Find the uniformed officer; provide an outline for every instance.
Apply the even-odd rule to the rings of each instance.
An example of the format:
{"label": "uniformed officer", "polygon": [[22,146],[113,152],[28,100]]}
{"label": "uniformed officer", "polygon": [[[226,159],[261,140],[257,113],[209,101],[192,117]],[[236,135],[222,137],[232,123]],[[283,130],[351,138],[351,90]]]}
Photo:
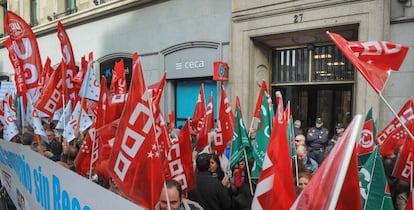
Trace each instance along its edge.
{"label": "uniformed officer", "polygon": [[312,127],[308,130],[307,135],[307,143],[310,157],[315,160],[320,164],[322,163],[325,156],[324,150],[328,142],[328,129],[324,127],[323,126],[323,121],[321,118],[317,118],[315,123],[315,127]]}

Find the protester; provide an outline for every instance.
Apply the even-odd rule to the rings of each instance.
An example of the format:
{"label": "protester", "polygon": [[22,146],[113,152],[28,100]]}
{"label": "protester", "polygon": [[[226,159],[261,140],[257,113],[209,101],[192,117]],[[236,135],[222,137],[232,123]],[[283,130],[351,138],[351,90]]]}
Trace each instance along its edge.
{"label": "protester", "polygon": [[[253,196],[255,189],[255,185],[253,182],[251,186],[252,188],[251,190],[250,187],[250,181],[247,176],[248,172],[247,170],[250,170],[244,165],[246,165],[244,161],[240,161],[242,162],[238,163],[238,168],[236,169],[235,170],[233,174],[234,178],[234,186],[236,187],[236,191],[233,193],[232,198],[232,208],[235,210],[247,210],[251,209],[251,207]],[[253,160],[249,161],[249,165],[253,165]],[[237,183],[236,180],[238,180],[239,178],[241,183]],[[238,172],[243,172],[241,173]]]}
{"label": "protester", "polygon": [[196,176],[196,185],[195,189],[191,190],[188,195],[188,198],[199,203],[204,209],[221,209],[225,210],[227,209],[231,209],[231,200],[227,190],[225,186],[216,178],[212,176],[208,170],[210,165],[210,154],[203,153],[197,156],[196,165],[198,172]]}
{"label": "protester", "polygon": [[166,180],[166,184],[161,193],[159,201],[155,206],[155,210],[203,210],[203,208],[197,203],[193,201],[183,198],[182,186],[179,182],[173,179],[168,179],[170,180]]}
{"label": "protester", "polygon": [[296,136],[300,134],[303,134],[303,131],[301,127],[301,121],[299,120],[295,120],[294,123],[294,128],[293,133],[294,131],[294,136]]}
{"label": "protester", "polygon": [[298,179],[298,183],[296,189],[297,195],[299,195],[304,189],[310,181],[312,176],[312,175],[306,172],[301,172],[300,174],[299,172]]}
{"label": "protester", "polygon": [[49,142],[49,144],[54,141],[56,141],[56,138],[54,130],[49,128],[49,129],[46,130],[46,134]]}
{"label": "protester", "polygon": [[210,162],[209,171],[211,172],[212,176],[218,178],[218,180],[223,181],[224,177],[225,179],[225,174],[221,167],[221,165],[220,160],[218,155],[214,153],[211,153],[210,156]]}
{"label": "protester", "polygon": [[338,123],[335,128],[335,133],[331,140],[329,141],[328,142],[325,151],[326,155],[324,156],[327,156],[337,142],[338,141],[339,141],[344,133],[345,129],[345,127],[342,123]]}
{"label": "protester", "polygon": [[399,150],[398,150],[394,152],[396,153],[388,154],[389,155],[383,157],[383,163],[385,172],[391,193],[391,195],[395,209],[401,210],[405,209],[409,197],[410,189],[410,184],[397,178],[393,176],[392,177],[392,172],[395,166],[397,159],[398,161]]}
{"label": "protester", "polygon": [[62,144],[56,141],[52,141],[50,144],[50,151],[52,154],[52,156],[48,158],[51,159],[51,160],[56,162],[61,160],[61,156],[63,149]]}
{"label": "protester", "polygon": [[302,161],[306,167],[310,174],[314,174],[318,168],[318,164],[315,160],[308,156],[307,150],[305,146],[301,145],[299,146],[298,146],[296,151],[298,159],[298,161]]}
{"label": "protester", "polygon": [[323,125],[323,121],[321,118],[317,118],[315,122],[315,127],[312,127],[308,130],[306,139],[309,151],[309,156],[320,164],[322,163],[325,156],[324,150],[327,145],[328,139],[328,129],[326,129]]}
{"label": "protester", "polygon": [[296,147],[297,147],[301,145],[306,146],[305,144],[306,140],[305,136],[303,134],[299,134],[295,136],[295,143]]}
{"label": "protester", "polygon": [[31,132],[26,132],[22,134],[22,144],[28,146],[30,146],[32,143],[34,139],[34,134]]}

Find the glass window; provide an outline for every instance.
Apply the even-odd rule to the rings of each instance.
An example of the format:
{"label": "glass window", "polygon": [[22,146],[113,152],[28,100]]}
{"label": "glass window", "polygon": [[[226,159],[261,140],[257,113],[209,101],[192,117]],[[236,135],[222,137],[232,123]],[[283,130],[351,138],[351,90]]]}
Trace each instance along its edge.
{"label": "glass window", "polygon": [[316,46],[310,45],[307,47],[275,50],[273,53],[273,68],[272,83],[279,83],[323,82],[327,81],[353,81],[355,71],[352,65],[339,49],[335,45],[321,46]]}
{"label": "glass window", "polygon": [[335,46],[321,46],[316,48],[315,46],[312,58],[312,81],[325,81],[348,80],[350,81],[354,80],[354,69],[352,65],[341,51]]}
{"label": "glass window", "polygon": [[293,82],[308,81],[309,63],[309,54],[307,48],[299,48],[295,49],[277,50],[274,53],[274,67],[275,71],[273,75],[273,83],[280,82]]}
{"label": "glass window", "polygon": [[66,5],[67,14],[71,14],[76,12],[77,10],[76,5],[76,1],[74,0],[68,0],[66,1],[67,7]]}
{"label": "glass window", "polygon": [[35,26],[38,25],[37,14],[37,0],[31,0],[30,3],[30,24],[31,26]]}

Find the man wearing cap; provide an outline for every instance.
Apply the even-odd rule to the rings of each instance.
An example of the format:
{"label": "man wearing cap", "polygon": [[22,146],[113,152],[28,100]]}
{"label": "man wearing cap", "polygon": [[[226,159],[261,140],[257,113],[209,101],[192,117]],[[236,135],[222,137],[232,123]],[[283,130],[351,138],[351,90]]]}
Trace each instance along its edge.
{"label": "man wearing cap", "polygon": [[335,133],[331,140],[329,141],[327,147],[326,145],[325,156],[327,156],[328,155],[330,151],[336,143],[336,142],[340,140],[343,135],[344,131],[345,131],[345,127],[342,123],[338,123],[335,127]]}
{"label": "man wearing cap", "polygon": [[309,156],[320,164],[322,163],[325,156],[325,152],[324,151],[329,139],[328,138],[328,129],[326,129],[323,125],[323,121],[321,118],[317,118],[315,123],[315,127],[311,127],[308,131],[307,134],[307,138],[306,138],[309,151]]}

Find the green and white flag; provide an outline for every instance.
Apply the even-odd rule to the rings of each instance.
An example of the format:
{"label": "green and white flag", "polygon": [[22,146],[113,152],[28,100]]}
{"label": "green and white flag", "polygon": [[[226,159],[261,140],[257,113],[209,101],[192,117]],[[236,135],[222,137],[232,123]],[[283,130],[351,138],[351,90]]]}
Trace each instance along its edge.
{"label": "green and white flag", "polygon": [[387,181],[381,157],[379,153],[379,148],[375,147],[374,151],[368,155],[369,157],[364,164],[359,166],[360,170],[359,169],[360,189],[361,197],[364,210],[390,210],[394,209],[393,207],[392,200]]}
{"label": "green and white flag", "polygon": [[255,161],[255,163],[252,169],[252,179],[258,179],[262,168],[263,162],[267,149],[272,126],[271,122],[274,114],[269,105],[268,99],[267,98],[267,94],[264,88],[262,86],[258,99],[254,115],[255,118],[258,119],[258,126],[257,126],[255,139],[252,142],[253,150],[253,154]]}
{"label": "green and white flag", "polygon": [[234,125],[234,134],[232,142],[232,148],[231,153],[230,166],[231,168],[244,158],[244,151],[243,153],[244,148],[250,148],[250,144],[244,122],[242,117],[241,116],[241,112],[240,107],[236,106],[236,119]]}

